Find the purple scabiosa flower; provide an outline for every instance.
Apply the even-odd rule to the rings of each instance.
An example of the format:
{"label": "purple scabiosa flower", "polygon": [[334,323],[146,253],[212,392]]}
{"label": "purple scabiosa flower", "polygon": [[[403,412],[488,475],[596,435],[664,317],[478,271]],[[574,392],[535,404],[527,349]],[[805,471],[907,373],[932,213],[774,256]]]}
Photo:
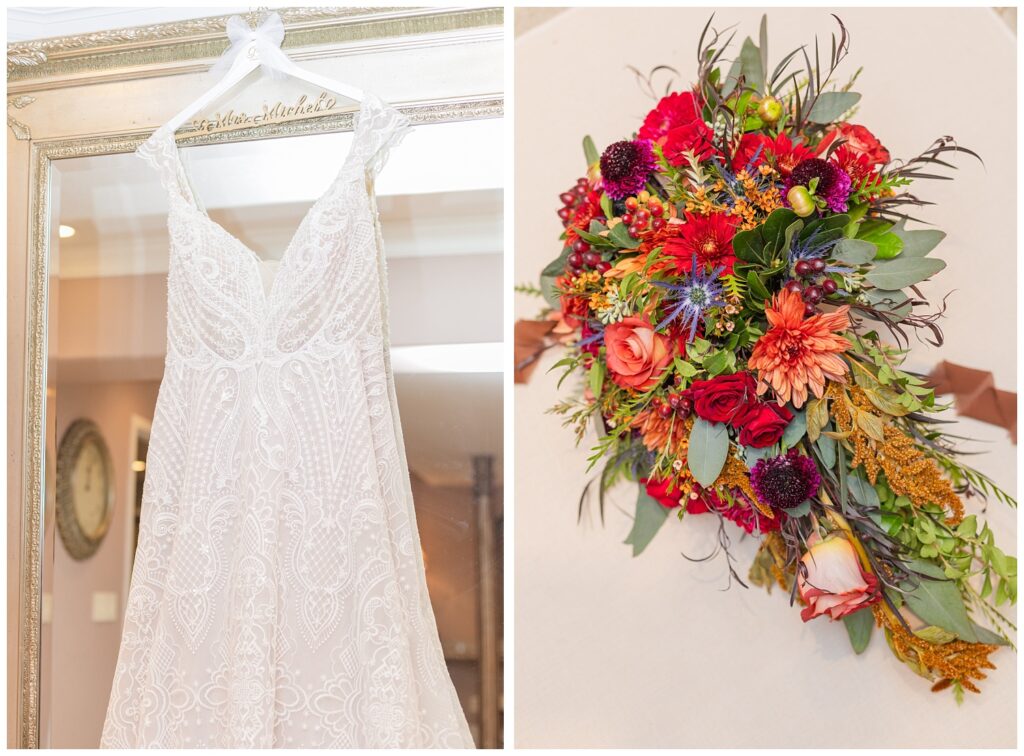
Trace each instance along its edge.
{"label": "purple scabiosa flower", "polygon": [[821,477],[814,461],[810,458],[801,454],[795,449],[790,449],[786,454],[778,457],[758,460],[750,474],[751,485],[759,500],[764,504],[774,509],[789,509],[802,503],[817,493],[821,483]]}
{"label": "purple scabiosa flower", "polygon": [[851,191],[852,183],[850,176],[835,164],[819,158],[811,158],[802,161],[795,167],[785,182],[781,193],[785,203],[788,207],[787,194],[793,186],[801,185],[808,187],[813,179],[818,179],[814,191],[814,196],[822,198],[831,212],[842,213],[847,211],[847,201]]}
{"label": "purple scabiosa flower", "polygon": [[630,141],[625,140],[614,143],[606,148],[600,159],[601,176],[605,192],[612,200],[620,200],[643,190],[649,176],[656,166],[656,160],[650,141],[638,139]]}

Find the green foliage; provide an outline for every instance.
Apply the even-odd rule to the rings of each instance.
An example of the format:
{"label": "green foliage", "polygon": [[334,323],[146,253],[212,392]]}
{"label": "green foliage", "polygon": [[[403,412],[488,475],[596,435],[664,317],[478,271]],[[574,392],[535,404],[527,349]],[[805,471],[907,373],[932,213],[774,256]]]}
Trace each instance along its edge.
{"label": "green foliage", "polygon": [[632,546],[632,553],[634,558],[644,551],[666,520],[669,510],[647,494],[646,490],[644,485],[639,485],[633,526],[624,543]]}
{"label": "green foliage", "polygon": [[918,617],[928,623],[955,635],[959,639],[969,642],[977,642],[977,636],[968,615],[965,603],[955,582],[945,577],[942,569],[931,563],[921,560],[914,560],[909,565],[910,569],[917,574],[916,585],[908,581],[902,587],[904,591],[903,596],[908,608]]}
{"label": "green foliage", "polygon": [[729,449],[729,439],[726,425],[722,423],[711,423],[701,418],[696,418],[690,433],[687,457],[687,464],[695,480],[703,486],[707,487],[712,485],[718,477],[725,463]]}
{"label": "green foliage", "polygon": [[808,114],[807,119],[812,122],[819,124],[828,124],[840,120],[845,113],[855,106],[860,99],[861,95],[853,92],[828,91],[820,94]]}
{"label": "green foliage", "polygon": [[745,282],[733,274],[728,274],[722,277],[722,283],[727,297],[735,297],[741,300],[745,299],[747,291],[747,286]]}
{"label": "green foliage", "polygon": [[853,649],[856,654],[861,654],[867,648],[875,626],[873,613],[868,609],[863,609],[846,616],[843,619]]}
{"label": "green foliage", "polygon": [[535,285],[528,283],[524,283],[522,284],[518,284],[514,286],[514,291],[531,296],[543,297],[543,291]]}
{"label": "green foliage", "polygon": [[[957,525],[950,525],[940,505],[915,506],[908,497],[893,493],[881,475],[875,490],[879,497],[882,525],[901,547],[901,551],[913,559],[911,566],[914,570],[946,581],[955,587],[960,605],[981,612],[989,622],[1000,628],[1007,621],[996,610],[1000,605],[1016,602],[1017,559],[1007,555],[995,544],[994,533],[988,525],[980,523],[976,515],[968,515]],[[917,595],[918,606],[908,600],[913,611],[923,619],[957,634],[961,639],[975,641],[977,630],[966,631],[959,620],[961,610],[947,606],[952,603],[948,587],[936,587],[933,581]],[[941,609],[955,618],[937,616],[934,604],[941,598],[945,599]],[[981,592],[974,589],[973,581],[981,581]],[[992,607],[984,601],[992,596]]]}

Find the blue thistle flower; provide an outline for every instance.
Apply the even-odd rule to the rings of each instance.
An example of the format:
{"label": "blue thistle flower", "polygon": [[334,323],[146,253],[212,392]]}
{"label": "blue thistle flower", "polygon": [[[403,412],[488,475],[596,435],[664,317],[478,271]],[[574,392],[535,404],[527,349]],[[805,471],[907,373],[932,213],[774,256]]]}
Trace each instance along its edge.
{"label": "blue thistle flower", "polygon": [[717,278],[724,270],[724,266],[718,266],[708,272],[698,265],[696,255],[693,255],[691,273],[683,276],[681,282],[674,283],[655,281],[655,285],[665,288],[668,292],[666,299],[670,304],[669,313],[655,329],[659,331],[678,318],[681,318],[680,325],[685,329],[689,329],[687,344],[695,339],[697,327],[707,312],[713,308],[725,306],[724,291]]}

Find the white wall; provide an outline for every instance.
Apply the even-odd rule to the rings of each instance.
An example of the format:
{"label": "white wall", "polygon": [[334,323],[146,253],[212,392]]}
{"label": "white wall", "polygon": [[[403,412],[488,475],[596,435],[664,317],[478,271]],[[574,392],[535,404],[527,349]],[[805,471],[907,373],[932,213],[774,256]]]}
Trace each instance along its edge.
{"label": "white wall", "polygon": [[[556,401],[555,376],[544,373],[556,357],[550,353],[528,385],[516,388],[516,742],[518,746],[723,747],[1011,747],[1016,743],[1016,656],[1002,649],[981,696],[972,696],[958,709],[951,695],[938,695],[892,656],[879,634],[862,657],[852,655],[843,627],[820,619],[805,625],[783,595],[736,587],[726,592],[723,560],[693,565],[680,555],[703,556],[714,546],[715,523],[694,516],[683,526],[670,519],[648,550],[636,560],[621,542],[630,528],[632,490],[617,491],[604,528],[595,517],[581,526],[574,520],[588,454],[546,409]],[[934,298],[953,288],[943,350],[914,349],[912,364],[927,369],[941,358],[993,371],[1000,388],[1015,389],[1016,106],[1015,37],[986,9],[845,9],[839,12],[853,36],[845,74],[865,65],[856,89],[865,95],[858,116],[899,156],[913,157],[939,135],[950,134],[984,155],[985,169],[964,159],[956,182],[919,185],[921,195],[940,204],[924,212],[950,235],[938,252],[950,266],[927,291]],[[582,135],[591,133],[599,148],[634,131],[652,103],[638,90],[626,66],[673,65],[692,80],[697,39],[710,11],[692,9],[608,10],[572,9],[518,38],[516,53],[516,281],[536,280],[540,268],[558,252],[557,196],[582,173]],[[771,61],[818,33],[825,39],[834,26],[826,9],[772,9],[769,22]],[[1016,488],[1015,452],[1004,431],[965,420],[953,431],[992,441],[976,465],[1012,491]],[[741,35],[756,35],[760,9],[729,8],[716,12],[719,28],[738,22]],[[1007,549],[1015,548],[1015,516],[994,501],[988,515]],[[756,545],[751,539],[733,546],[744,576]],[[517,316],[534,317],[539,300],[517,298]]]}

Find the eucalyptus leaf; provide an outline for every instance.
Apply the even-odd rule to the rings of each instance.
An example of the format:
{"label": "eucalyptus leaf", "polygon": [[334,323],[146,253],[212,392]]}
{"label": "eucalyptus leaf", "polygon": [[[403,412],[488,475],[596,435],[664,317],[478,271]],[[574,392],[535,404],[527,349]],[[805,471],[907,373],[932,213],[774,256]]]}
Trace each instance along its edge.
{"label": "eucalyptus leaf", "polygon": [[800,410],[794,414],[793,418],[786,427],[781,438],[781,444],[786,449],[794,447],[806,433],[807,425],[806,410]]}
{"label": "eucalyptus leaf", "polygon": [[844,617],[843,621],[849,636],[851,645],[856,655],[861,653],[868,647],[875,624],[873,612],[868,609],[862,609]]}
{"label": "eucalyptus leaf", "polygon": [[738,56],[731,65],[722,87],[722,97],[728,97],[732,94],[736,87],[742,70],[742,59]]}
{"label": "eucalyptus leaf", "polygon": [[549,263],[541,272],[541,276],[546,276],[557,277],[563,273],[566,265],[567,259],[572,250],[568,247],[565,247],[560,255]]}
{"label": "eucalyptus leaf", "polygon": [[687,457],[688,466],[696,481],[705,487],[710,487],[718,477],[725,463],[729,448],[729,439],[726,425],[722,423],[711,423],[702,418],[696,418],[690,433]]}
{"label": "eucalyptus leaf", "polygon": [[941,569],[934,565],[920,560],[911,560],[908,566],[912,570],[928,576],[916,578],[916,585],[908,581],[903,584],[904,595],[908,608],[923,621],[953,633],[962,640],[969,642],[979,642],[975,627],[968,615],[959,589],[954,582],[946,579]]}
{"label": "eucalyptus leaf", "polygon": [[898,321],[906,317],[913,310],[913,305],[908,295],[900,290],[870,289],[863,293],[868,303],[876,309],[890,315]]}
{"label": "eucalyptus leaf", "polygon": [[591,137],[588,135],[584,137],[583,143],[583,147],[586,161],[588,166],[592,165],[600,160],[600,155]]}
{"label": "eucalyptus leaf", "polygon": [[821,434],[815,443],[822,461],[826,468],[831,469],[835,466],[836,458],[836,441],[826,435]]}
{"label": "eucalyptus leaf", "polygon": [[876,263],[875,268],[865,275],[865,280],[878,288],[888,290],[900,289],[921,282],[947,267],[944,261],[932,258],[906,257],[901,257],[894,259]]}
{"label": "eucalyptus leaf", "polygon": [[645,487],[642,483],[639,488],[633,527],[624,542],[632,546],[634,558],[643,552],[660,529],[667,517],[670,510],[647,494]]}
{"label": "eucalyptus leaf", "polygon": [[561,308],[561,294],[556,285],[556,276],[542,275],[540,278],[540,287],[543,297],[549,306],[557,310]]}
{"label": "eucalyptus leaf", "polygon": [[860,100],[861,94],[852,92],[822,92],[818,96],[807,118],[811,122],[819,124],[828,124],[837,120],[855,105]]}
{"label": "eucalyptus leaf", "polygon": [[765,75],[760,51],[751,38],[747,37],[744,41],[740,53],[741,71],[748,84],[754,87],[757,92],[764,92]]}
{"label": "eucalyptus leaf", "polygon": [[862,505],[869,508],[875,508],[879,507],[880,503],[877,493],[874,488],[867,480],[859,469],[858,470],[850,473],[847,477],[847,484],[849,492]]}
{"label": "eucalyptus leaf", "polygon": [[785,513],[790,517],[800,517],[806,515],[810,510],[811,504],[810,500],[806,500],[793,507],[784,509]]}
{"label": "eucalyptus leaf", "polygon": [[773,446],[758,448],[748,446],[744,448],[744,461],[747,467],[752,469],[758,460],[777,455]]}
{"label": "eucalyptus leaf", "polygon": [[869,262],[875,258],[878,250],[877,246],[871,242],[859,239],[843,238],[833,248],[833,256],[838,260],[853,265],[860,265]]}
{"label": "eucalyptus leaf", "polygon": [[909,257],[923,257],[933,250],[947,236],[944,232],[932,229],[913,230],[909,231],[905,229],[906,220],[902,219],[892,229],[892,233],[899,237],[903,243],[902,255]]}
{"label": "eucalyptus leaf", "polygon": [[978,642],[990,645],[1007,646],[1011,643],[1002,636],[984,627],[974,623],[973,625],[975,633],[978,639]]}

